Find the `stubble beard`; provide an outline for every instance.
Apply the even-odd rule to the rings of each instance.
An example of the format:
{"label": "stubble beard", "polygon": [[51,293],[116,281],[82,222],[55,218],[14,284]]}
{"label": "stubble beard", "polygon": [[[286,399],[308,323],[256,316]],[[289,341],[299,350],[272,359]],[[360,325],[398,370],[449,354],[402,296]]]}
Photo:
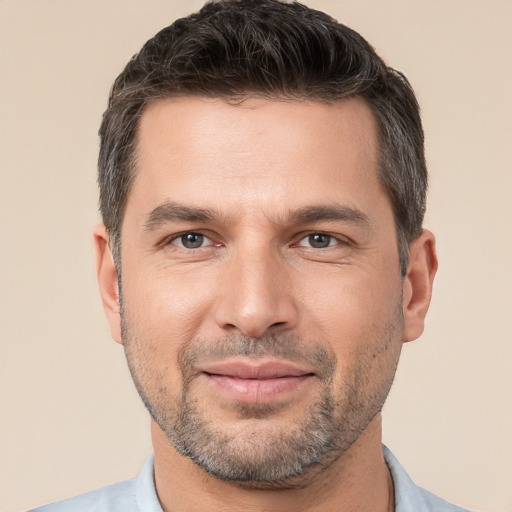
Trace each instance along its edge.
{"label": "stubble beard", "polygon": [[[399,353],[385,356],[392,349],[401,324],[401,314],[383,327],[378,343],[373,342],[359,348],[353,367],[344,370],[341,393],[334,390],[335,372],[339,370],[335,355],[318,344],[303,341],[295,337],[277,335],[254,339],[238,336],[214,341],[192,340],[180,351],[178,360],[182,378],[181,396],[176,397],[167,387],[162,377],[145,357],[144,341],[133,335],[127,321],[123,317],[123,338],[127,360],[135,385],[149,413],[165,434],[174,448],[208,473],[221,480],[252,488],[276,489],[305,487],[312,477],[326,469],[349,449],[373,419],[381,410],[394,378]],[[272,420],[279,405],[235,403],[231,406],[241,422],[246,422],[247,426],[236,430],[223,430],[204,409],[205,405],[194,394],[194,369],[197,361],[207,355],[218,357],[241,356],[254,358],[273,357],[297,362],[306,361],[319,369],[319,388],[311,404],[298,421],[290,421],[286,428],[273,425]]]}

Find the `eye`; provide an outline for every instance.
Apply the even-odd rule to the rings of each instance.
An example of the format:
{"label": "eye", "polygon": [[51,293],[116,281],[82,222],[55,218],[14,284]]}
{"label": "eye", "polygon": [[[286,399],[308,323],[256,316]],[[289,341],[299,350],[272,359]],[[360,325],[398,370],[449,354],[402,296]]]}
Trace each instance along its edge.
{"label": "eye", "polygon": [[301,240],[297,245],[300,247],[309,247],[318,249],[326,248],[338,244],[339,242],[337,239],[330,235],[323,233],[312,233]]}
{"label": "eye", "polygon": [[211,240],[207,237],[200,233],[193,232],[189,232],[177,236],[169,241],[170,243],[184,249],[197,249],[203,247],[207,245],[211,245]]}

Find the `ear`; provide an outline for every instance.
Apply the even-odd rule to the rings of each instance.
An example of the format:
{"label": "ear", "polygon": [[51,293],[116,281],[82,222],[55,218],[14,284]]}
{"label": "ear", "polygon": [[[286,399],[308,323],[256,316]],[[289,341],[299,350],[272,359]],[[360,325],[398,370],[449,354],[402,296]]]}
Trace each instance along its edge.
{"label": "ear", "polygon": [[430,302],[432,293],[433,281],[438,267],[438,263],[435,246],[435,237],[430,231],[424,230],[421,235],[410,244],[408,265],[407,272],[403,285],[404,342],[408,342],[417,339],[422,333],[424,329],[424,321]]}
{"label": "ear", "polygon": [[101,296],[104,308],[110,328],[112,338],[118,343],[122,344],[120,308],[119,297],[119,288],[118,275],[110,247],[108,233],[104,225],[100,225],[95,228],[93,233],[96,257],[97,277]]}

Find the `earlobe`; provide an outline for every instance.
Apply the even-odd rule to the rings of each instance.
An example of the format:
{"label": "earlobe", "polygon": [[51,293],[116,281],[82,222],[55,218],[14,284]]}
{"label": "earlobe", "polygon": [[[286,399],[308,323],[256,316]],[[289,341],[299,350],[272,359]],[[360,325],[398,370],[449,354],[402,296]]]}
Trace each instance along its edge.
{"label": "earlobe", "polygon": [[110,327],[112,338],[118,343],[122,344],[120,308],[119,297],[119,287],[118,276],[115,264],[110,247],[108,233],[104,225],[100,225],[95,228],[93,235],[96,257],[97,278],[100,292],[104,308]]}
{"label": "earlobe", "polygon": [[434,278],[438,267],[438,263],[435,245],[435,237],[430,231],[424,230],[410,245],[407,273],[404,279],[403,288],[404,341],[408,342],[416,339],[423,333],[425,316],[428,310],[431,298]]}

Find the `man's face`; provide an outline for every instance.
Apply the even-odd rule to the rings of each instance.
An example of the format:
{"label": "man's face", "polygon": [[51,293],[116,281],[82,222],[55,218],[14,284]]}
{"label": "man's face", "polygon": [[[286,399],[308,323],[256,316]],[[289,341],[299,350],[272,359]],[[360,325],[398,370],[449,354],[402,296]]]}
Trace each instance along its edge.
{"label": "man's face", "polygon": [[217,477],[256,486],[289,483],[341,457],[380,411],[393,378],[403,339],[402,281],[400,274],[394,219],[390,203],[377,178],[376,126],[371,113],[362,101],[353,99],[331,104],[250,100],[234,107],[221,100],[182,98],[154,101],[143,114],[138,135],[138,171],[127,202],[122,233],[122,339],[135,384],[153,417],[175,448]]}

